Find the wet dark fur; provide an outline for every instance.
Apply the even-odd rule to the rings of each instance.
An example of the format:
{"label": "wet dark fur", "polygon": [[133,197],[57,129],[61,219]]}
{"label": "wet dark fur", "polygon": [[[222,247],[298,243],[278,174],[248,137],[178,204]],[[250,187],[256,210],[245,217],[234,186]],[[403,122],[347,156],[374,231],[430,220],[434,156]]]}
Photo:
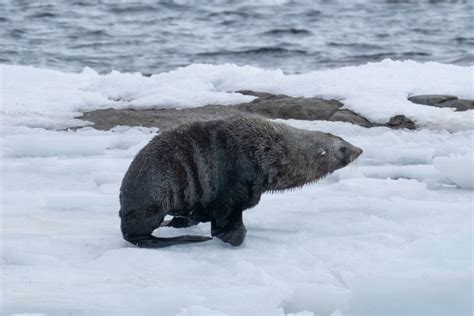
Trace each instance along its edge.
{"label": "wet dark fur", "polygon": [[205,241],[210,238],[198,236],[182,236],[172,239],[155,237],[150,234],[159,227],[166,215],[174,215],[175,219],[183,218],[185,222],[171,226],[180,227],[187,226],[201,222],[211,221],[211,234],[233,245],[240,245],[245,237],[246,230],[242,220],[242,211],[257,205],[263,192],[294,188],[316,180],[337,169],[346,165],[361,153],[360,149],[331,134],[302,130],[256,118],[237,118],[232,120],[199,122],[184,126],[158,135],[136,155],[123,180],[120,197],[121,208],[120,212],[122,233],[125,239],[139,246],[146,247],[162,247],[174,244]]}

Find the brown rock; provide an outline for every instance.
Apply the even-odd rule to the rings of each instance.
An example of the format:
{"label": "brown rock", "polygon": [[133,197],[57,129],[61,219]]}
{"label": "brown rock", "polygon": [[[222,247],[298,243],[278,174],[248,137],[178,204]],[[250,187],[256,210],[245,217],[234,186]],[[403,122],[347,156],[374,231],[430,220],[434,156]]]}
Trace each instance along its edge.
{"label": "brown rock", "polygon": [[249,103],[238,105],[241,110],[274,119],[278,118],[285,119],[314,120],[328,120],[343,104],[336,100],[328,100],[317,98],[287,97],[285,96],[278,96],[274,98],[268,97],[263,99],[259,98]]}
{"label": "brown rock", "polygon": [[338,109],[329,119],[329,121],[336,121],[347,122],[364,127],[373,127],[374,125],[366,119],[358,115],[354,112],[346,109]]}
{"label": "brown rock", "polygon": [[457,111],[465,111],[474,109],[474,100],[459,99],[455,96],[445,95],[419,95],[417,96],[412,96],[407,99],[414,103],[426,105],[433,106],[441,108],[446,108],[444,107],[453,108]]}
{"label": "brown rock", "polygon": [[[80,118],[94,123],[94,128],[103,130],[107,130],[119,125],[133,126],[156,127],[163,131],[171,129],[180,125],[196,121],[204,121],[218,119],[225,119],[235,116],[256,115],[274,119],[324,120],[347,122],[365,127],[379,126],[348,109],[340,109],[344,105],[336,100],[327,100],[319,98],[311,98],[295,97],[243,90],[238,93],[257,96],[255,100],[249,103],[234,105],[210,105],[202,107],[181,109],[145,109],[141,110],[127,109],[112,109],[98,110],[84,113]],[[393,128],[402,128],[415,129],[415,123],[401,114],[392,118],[385,126]]]}
{"label": "brown rock", "polygon": [[244,95],[248,95],[257,97],[261,99],[269,98],[286,97],[290,97],[286,95],[275,95],[270,93],[262,92],[258,92],[250,90],[241,90],[236,92]]}
{"label": "brown rock", "polygon": [[414,122],[405,116],[403,115],[397,115],[390,118],[390,119],[388,123],[386,123],[386,126],[395,129],[400,129],[404,128],[414,130],[412,129],[416,129],[416,126]]}
{"label": "brown rock", "polygon": [[127,109],[111,109],[97,110],[84,113],[80,118],[94,123],[93,127],[100,130],[108,130],[118,125],[131,126],[157,127],[162,131],[168,130],[176,127],[180,125],[196,121],[205,121],[215,119],[225,119],[242,113],[236,106],[209,105],[202,107],[182,109],[145,109],[141,110]]}
{"label": "brown rock", "polygon": [[446,95],[418,95],[409,97],[407,99],[414,103],[418,104],[429,105],[433,105],[447,101],[457,99],[457,97],[456,96]]}
{"label": "brown rock", "polygon": [[455,99],[432,105],[434,106],[442,108],[447,107],[456,109],[456,111],[462,111],[473,110],[474,108],[474,101],[472,100],[459,99]]}

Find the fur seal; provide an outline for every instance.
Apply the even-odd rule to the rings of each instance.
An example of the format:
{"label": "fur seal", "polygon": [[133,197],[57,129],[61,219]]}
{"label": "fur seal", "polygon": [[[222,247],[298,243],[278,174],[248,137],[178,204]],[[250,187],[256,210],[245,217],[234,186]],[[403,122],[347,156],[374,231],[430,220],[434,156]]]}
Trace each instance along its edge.
{"label": "fur seal", "polygon": [[[211,235],[235,246],[243,244],[246,233],[242,218],[242,211],[257,205],[263,192],[285,190],[313,182],[350,163],[362,153],[361,149],[332,134],[298,129],[282,124],[254,117],[240,117],[231,119],[192,123],[161,134],[152,139],[135,157],[124,177],[120,192],[120,208],[121,228],[124,239],[140,247],[158,248],[178,244],[207,241],[210,237],[188,235],[169,238],[152,237],[152,232],[160,226],[186,227],[203,222],[211,221]],[[166,215],[174,216],[170,222],[162,223]]]}

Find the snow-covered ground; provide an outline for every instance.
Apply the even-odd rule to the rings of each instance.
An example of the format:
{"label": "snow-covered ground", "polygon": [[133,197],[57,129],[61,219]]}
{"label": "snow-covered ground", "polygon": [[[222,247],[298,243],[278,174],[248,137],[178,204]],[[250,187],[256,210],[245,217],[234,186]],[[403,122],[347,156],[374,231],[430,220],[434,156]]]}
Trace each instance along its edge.
{"label": "snow-covered ground", "polygon": [[[473,191],[467,190],[473,182],[474,125],[472,112],[457,112],[412,104],[405,99],[408,95],[426,93],[450,94],[473,99],[473,67],[385,60],[380,63],[289,76],[277,71],[267,71],[251,67],[195,65],[151,77],[118,73],[100,75],[89,69],[77,74],[17,66],[1,66],[2,135],[1,184],[1,314],[26,313],[88,315],[106,314],[145,315],[280,315],[288,314],[319,315],[472,315]],[[134,156],[158,131],[154,129],[118,127],[111,131],[97,131],[87,126],[74,132],[59,129],[82,123],[72,118],[81,111],[106,107],[197,106],[209,103],[238,103],[252,99],[232,91],[248,89],[293,95],[334,97],[343,100],[346,106],[374,120],[385,121],[394,114],[406,114],[425,128],[414,131],[394,130],[383,127],[368,129],[341,122],[285,121],[293,126],[331,132],[364,149],[364,154],[352,165],[311,186],[281,194],[265,194],[259,205],[243,214],[249,233],[243,247],[233,248],[218,241],[160,249],[138,249],[122,240],[119,229],[118,190],[124,173]],[[161,228],[159,235],[210,234],[208,224],[181,230]]]}

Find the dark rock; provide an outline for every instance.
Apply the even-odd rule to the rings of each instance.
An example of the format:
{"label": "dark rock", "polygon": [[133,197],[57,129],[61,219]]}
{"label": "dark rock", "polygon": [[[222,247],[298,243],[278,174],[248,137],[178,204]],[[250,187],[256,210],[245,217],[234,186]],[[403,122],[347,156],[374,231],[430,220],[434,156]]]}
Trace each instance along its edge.
{"label": "dark rock", "polygon": [[386,125],[386,126],[391,128],[394,129],[400,129],[404,128],[414,130],[412,129],[416,129],[416,126],[414,122],[405,116],[403,115],[397,115],[392,117]]}
{"label": "dark rock", "polygon": [[407,99],[414,103],[418,104],[429,105],[433,105],[447,101],[457,99],[457,97],[456,96],[446,95],[418,95],[409,97]]}
{"label": "dark rock", "polygon": [[459,99],[455,96],[445,95],[419,95],[417,96],[412,96],[407,99],[414,103],[426,105],[433,106],[441,108],[446,108],[444,107],[453,108],[457,111],[465,111],[474,109],[474,101],[472,100]]}
{"label": "dark rock", "polygon": [[[107,130],[119,125],[132,126],[158,127],[162,132],[186,123],[219,119],[225,119],[235,116],[255,115],[273,119],[325,120],[347,122],[367,128],[380,125],[372,122],[350,110],[340,108],[344,105],[336,100],[329,100],[318,98],[312,98],[294,97],[245,90],[237,92],[258,97],[253,102],[234,105],[210,105],[202,107],[181,109],[109,109],[86,112],[79,118],[94,123],[94,129]],[[396,129],[400,128],[415,129],[414,122],[402,115],[397,115],[384,125]],[[451,101],[470,102],[469,105],[472,109],[472,101],[455,99]]]}
{"label": "dark rock", "polygon": [[108,130],[118,125],[131,126],[158,127],[162,132],[176,127],[180,125],[196,121],[203,121],[215,119],[226,119],[238,115],[242,115],[242,113],[236,106],[209,105],[202,107],[182,109],[144,109],[140,110],[132,109],[111,109],[97,110],[85,113],[79,118],[94,123],[93,127],[100,130]]}
{"label": "dark rock", "polygon": [[251,91],[253,90],[240,90],[235,92],[245,95],[248,95],[257,97],[260,99],[273,98],[286,97],[290,97],[286,95],[275,95],[270,93]]}
{"label": "dark rock", "polygon": [[278,118],[285,119],[314,120],[328,120],[343,104],[336,100],[328,100],[317,98],[288,97],[286,96],[278,96],[275,98],[268,97],[264,98],[259,98],[249,103],[239,105],[239,108],[244,111],[257,114],[274,119]]}
{"label": "dark rock", "polygon": [[473,110],[474,108],[474,101],[472,100],[459,99],[455,99],[432,105],[434,106],[442,108],[447,107],[456,109],[456,111],[462,111]]}
{"label": "dark rock", "polygon": [[364,127],[373,127],[374,125],[366,119],[358,115],[352,111],[345,109],[338,109],[329,119],[329,121],[336,121],[347,122]]}

